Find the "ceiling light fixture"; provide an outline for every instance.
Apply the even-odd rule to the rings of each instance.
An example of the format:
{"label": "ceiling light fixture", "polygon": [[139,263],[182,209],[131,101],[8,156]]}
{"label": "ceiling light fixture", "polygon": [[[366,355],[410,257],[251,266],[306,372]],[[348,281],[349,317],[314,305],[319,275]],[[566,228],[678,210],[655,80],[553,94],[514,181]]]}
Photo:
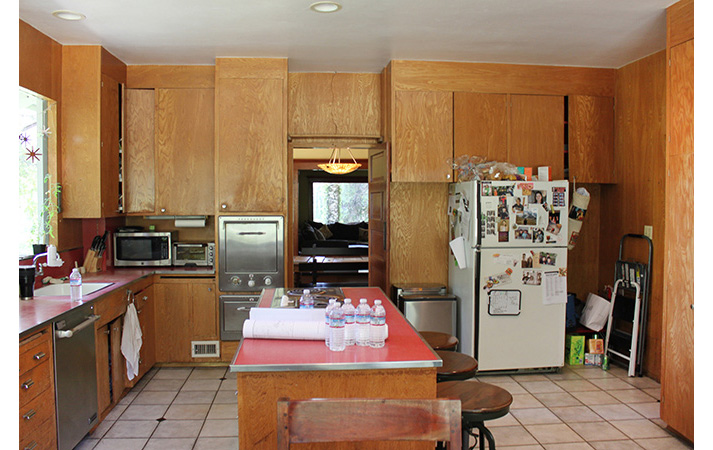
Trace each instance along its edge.
{"label": "ceiling light fixture", "polygon": [[79,21],[85,19],[86,17],[85,15],[71,11],[63,10],[53,11],[52,15],[60,19],[71,21]]}
{"label": "ceiling light fixture", "polygon": [[339,11],[343,7],[338,3],[330,1],[320,1],[314,3],[310,5],[310,9],[316,12],[321,13],[330,13]]}
{"label": "ceiling light fixture", "polygon": [[361,167],[361,164],[356,162],[350,149],[346,148],[353,162],[351,163],[342,163],[339,154],[340,148],[335,147],[332,152],[330,159],[328,163],[318,164],[319,168],[329,173],[338,175],[350,173]]}

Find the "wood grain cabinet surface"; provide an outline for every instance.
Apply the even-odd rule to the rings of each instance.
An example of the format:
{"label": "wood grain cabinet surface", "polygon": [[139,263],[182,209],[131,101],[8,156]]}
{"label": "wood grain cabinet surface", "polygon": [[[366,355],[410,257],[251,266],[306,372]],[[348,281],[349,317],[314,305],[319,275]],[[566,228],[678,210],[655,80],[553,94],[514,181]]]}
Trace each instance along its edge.
{"label": "wood grain cabinet surface", "polygon": [[569,129],[569,179],[581,183],[616,183],[614,155],[614,99],[610,97],[602,97],[574,95],[569,97],[568,123]]}
{"label": "wood grain cabinet surface", "polygon": [[20,341],[19,346],[19,442],[20,448],[30,448],[55,449],[57,445],[56,440],[55,396],[53,361],[53,349],[51,327],[48,327]]}
{"label": "wood grain cabinet surface", "polygon": [[98,46],[63,46],[62,83],[61,141],[63,218],[94,218],[118,216],[121,212],[119,208],[120,109],[119,102],[121,81],[105,73],[103,64],[109,59],[116,59]]}
{"label": "wood grain cabinet surface", "polygon": [[125,193],[127,213],[165,215],[208,215],[214,212],[214,89],[126,89],[126,110]]}
{"label": "wood grain cabinet surface", "polygon": [[449,92],[423,91],[396,91],[395,96],[393,144],[392,149],[392,182],[452,182],[452,171],[447,162],[453,155],[453,94]]}
{"label": "wood grain cabinet surface", "polygon": [[508,94],[497,94],[466,92],[454,92],[454,111],[453,115],[454,127],[454,143],[453,154],[455,159],[463,155],[484,157],[488,161],[507,161],[508,153]]}

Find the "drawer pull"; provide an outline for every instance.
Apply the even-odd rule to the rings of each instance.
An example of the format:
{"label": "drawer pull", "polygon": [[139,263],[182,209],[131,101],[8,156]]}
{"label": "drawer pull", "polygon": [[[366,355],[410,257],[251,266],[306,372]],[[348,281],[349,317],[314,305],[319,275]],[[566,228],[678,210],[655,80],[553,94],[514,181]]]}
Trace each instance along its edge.
{"label": "drawer pull", "polygon": [[43,352],[40,352],[36,354],[33,357],[34,360],[38,361],[47,355]]}
{"label": "drawer pull", "polygon": [[24,448],[24,450],[34,450],[37,446],[38,445],[37,442],[34,441],[29,444],[29,445]]}
{"label": "drawer pull", "polygon": [[21,388],[25,390],[27,390],[32,386],[34,385],[34,381],[31,379],[29,379],[21,385]]}
{"label": "drawer pull", "polygon": [[23,418],[26,420],[28,420],[32,419],[33,416],[36,415],[36,411],[33,409],[32,409],[24,415],[23,414]]}

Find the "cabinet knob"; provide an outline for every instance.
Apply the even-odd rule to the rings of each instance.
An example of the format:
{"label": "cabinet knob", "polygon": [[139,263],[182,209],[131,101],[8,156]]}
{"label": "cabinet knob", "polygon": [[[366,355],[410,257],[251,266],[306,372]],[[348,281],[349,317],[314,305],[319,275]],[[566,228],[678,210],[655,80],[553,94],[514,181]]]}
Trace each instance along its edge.
{"label": "cabinet knob", "polygon": [[221,208],[223,209],[227,209],[227,205],[228,204],[224,203],[222,205],[221,203]]}
{"label": "cabinet knob", "polygon": [[161,213],[165,213],[166,212],[166,208],[161,208],[160,211]]}
{"label": "cabinet knob", "polygon": [[451,179],[451,174],[447,174],[446,177],[447,179]]}
{"label": "cabinet knob", "polygon": [[208,292],[212,292],[212,288],[209,287],[208,290]]}
{"label": "cabinet knob", "polygon": [[21,385],[21,388],[25,390],[27,390],[32,386],[34,385],[34,381],[31,379],[29,379]]}

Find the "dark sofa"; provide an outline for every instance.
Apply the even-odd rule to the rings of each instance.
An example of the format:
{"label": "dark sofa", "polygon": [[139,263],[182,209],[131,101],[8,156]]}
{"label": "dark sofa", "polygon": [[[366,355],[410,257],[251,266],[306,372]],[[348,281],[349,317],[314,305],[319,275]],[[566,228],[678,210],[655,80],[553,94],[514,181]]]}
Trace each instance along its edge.
{"label": "dark sofa", "polygon": [[364,254],[368,254],[368,224],[364,222],[352,224],[343,224],[341,223],[325,224],[308,220],[302,223],[300,227],[299,241],[300,253],[306,248],[330,249],[329,254],[339,254],[337,249],[352,249],[352,251],[347,253],[353,254],[355,249],[363,249]]}

